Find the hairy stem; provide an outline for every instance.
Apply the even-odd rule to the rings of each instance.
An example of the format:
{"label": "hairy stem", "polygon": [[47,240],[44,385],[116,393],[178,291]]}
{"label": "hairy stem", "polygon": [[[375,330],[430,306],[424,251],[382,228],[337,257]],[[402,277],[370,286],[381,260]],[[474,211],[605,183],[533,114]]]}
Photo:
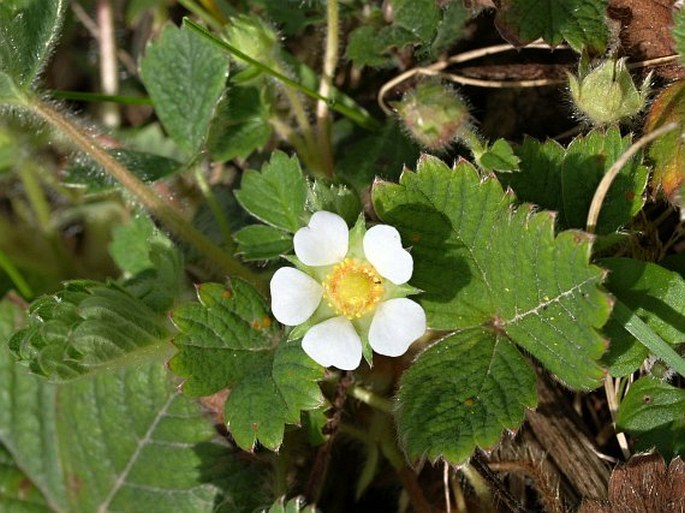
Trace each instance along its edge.
{"label": "hairy stem", "polygon": [[258,276],[236,259],[214,243],[190,224],[182,215],[166,203],[124,166],[93,141],[92,137],[80,126],[69,119],[48,103],[36,98],[28,99],[27,106],[37,115],[67,137],[72,144],[100,165],[126,189],[155,217],[172,233],[195,247],[219,270],[231,276],[244,278],[263,290],[265,285],[261,282]]}
{"label": "hairy stem", "polygon": [[[319,95],[326,98],[330,97],[333,90],[333,79],[338,61],[339,33],[339,15],[338,0],[327,0],[327,32],[322,74],[319,89]],[[330,115],[328,101],[318,100],[316,113],[318,141],[322,157],[324,170],[328,176],[333,176],[334,172],[333,156],[330,135]]]}

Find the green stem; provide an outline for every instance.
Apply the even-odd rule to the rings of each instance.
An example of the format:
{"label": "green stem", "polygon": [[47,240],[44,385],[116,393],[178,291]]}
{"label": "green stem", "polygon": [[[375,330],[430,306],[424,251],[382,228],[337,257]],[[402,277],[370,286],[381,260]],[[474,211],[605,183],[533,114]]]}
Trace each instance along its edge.
{"label": "green stem", "polygon": [[394,411],[393,405],[391,401],[380,396],[368,390],[355,385],[353,385],[348,388],[348,393],[353,397],[378,410],[392,415]]}
{"label": "green stem", "polygon": [[228,43],[216,37],[203,27],[194,22],[188,18],[184,18],[184,23],[190,28],[194,30],[213,43],[228,52],[274,78],[314,99],[327,102],[331,109],[347,117],[361,126],[370,130],[375,130],[379,128],[378,122],[366,113],[348,106],[331,98],[327,98],[322,96],[317,92],[291,79],[287,76],[277,71],[244,53]]}
{"label": "green stem", "polygon": [[181,5],[190,12],[192,13],[216,30],[221,31],[223,27],[214,17],[211,13],[210,13],[203,7],[197,4],[191,0],[178,0]]}
{"label": "green stem", "polygon": [[194,227],[174,209],[166,203],[124,166],[93,141],[92,137],[81,127],[63,115],[51,105],[36,98],[28,99],[27,106],[41,118],[67,137],[77,148],[99,164],[140,202],[153,216],[157,218],[175,235],[194,246],[214,265],[221,271],[231,276],[243,278],[264,290],[266,286],[258,275],[214,243]]}
{"label": "green stem", "polygon": [[[339,11],[338,0],[327,0],[327,32],[322,74],[319,90],[319,94],[325,98],[331,97],[333,90],[333,79],[338,61],[339,33]],[[317,104],[317,134],[324,172],[329,176],[334,176],[334,167],[330,133],[330,115],[327,101],[319,100]]]}
{"label": "green stem", "polygon": [[19,292],[25,299],[29,299],[34,296],[34,292],[28,283],[23,277],[19,271],[6,254],[0,249],[0,268],[3,269]]}

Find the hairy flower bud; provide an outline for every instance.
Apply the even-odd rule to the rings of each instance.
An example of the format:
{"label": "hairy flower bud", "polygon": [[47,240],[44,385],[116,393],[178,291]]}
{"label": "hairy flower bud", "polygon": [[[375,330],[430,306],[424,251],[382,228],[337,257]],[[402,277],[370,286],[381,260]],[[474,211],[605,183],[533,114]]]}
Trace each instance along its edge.
{"label": "hairy flower bud", "polygon": [[641,87],[637,88],[625,64],[625,58],[605,61],[596,68],[588,72],[581,70],[579,78],[569,74],[569,86],[573,100],[579,111],[595,124],[600,125],[614,124],[624,118],[636,115],[644,106],[649,84],[650,77],[646,78]]}
{"label": "hairy flower bud", "polygon": [[267,65],[271,65],[276,59],[279,47],[278,42],[278,36],[276,32],[269,24],[257,17],[245,15],[241,15],[231,19],[231,21],[226,31],[226,35],[228,43],[246,55]]}
{"label": "hairy flower bud", "polygon": [[415,88],[407,92],[401,100],[393,104],[400,119],[411,135],[419,144],[431,150],[443,150],[463,136],[469,130],[470,114],[465,103],[453,89],[438,82],[432,81],[418,83]]}

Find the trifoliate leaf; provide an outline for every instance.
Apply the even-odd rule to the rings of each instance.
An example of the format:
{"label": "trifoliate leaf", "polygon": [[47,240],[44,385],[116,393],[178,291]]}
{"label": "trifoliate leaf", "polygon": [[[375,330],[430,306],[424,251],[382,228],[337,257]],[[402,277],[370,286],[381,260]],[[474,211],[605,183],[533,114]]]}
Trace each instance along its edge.
{"label": "trifoliate leaf", "polygon": [[9,343],[10,348],[19,359],[28,362],[31,371],[57,381],[73,379],[88,373],[100,371],[131,362],[143,355],[144,351],[166,339],[167,333],[163,315],[152,310],[141,300],[133,296],[125,289],[116,285],[83,280],[68,282],[56,294],[43,296],[29,306],[27,326],[14,334]]}
{"label": "trifoliate leaf", "polygon": [[[607,320],[610,310],[610,298],[597,288],[604,275],[601,269],[589,265],[590,242],[586,234],[570,231],[554,237],[554,217],[547,212],[535,213],[527,206],[512,210],[512,196],[504,193],[499,183],[493,178],[482,179],[470,164],[463,162],[452,169],[433,157],[423,156],[414,172],[404,171],[399,184],[378,183],[373,190],[374,207],[382,220],[397,227],[407,244],[411,244],[415,267],[411,283],[425,292],[417,297],[426,311],[429,327],[442,330],[474,330],[488,334],[499,351],[517,355],[512,342],[524,348],[560,379],[575,389],[597,387],[604,373],[598,362],[607,345],[597,331]],[[400,416],[399,430],[412,454],[426,453],[434,457],[444,454],[454,463],[460,462],[479,444],[492,445],[496,433],[504,427],[513,429],[522,418],[524,407],[534,403],[534,394],[526,377],[516,392],[521,401],[516,408],[507,411],[506,423],[501,420],[502,403],[509,404],[496,387],[481,386],[477,396],[460,397],[461,402],[471,397],[479,411],[481,424],[472,430],[463,422],[467,404],[440,402],[434,414],[441,416],[440,433],[423,437],[424,424],[433,416],[427,412],[423,387],[411,385],[414,376],[430,378],[438,389],[486,382],[490,379],[507,381],[506,373],[495,372],[488,366],[491,358],[475,353],[472,358],[462,345],[442,340],[418,357],[401,384],[400,409],[413,414]],[[436,371],[433,362],[449,361],[474,371],[462,379],[460,369]],[[512,356],[508,356],[512,373],[523,376],[525,372]],[[445,445],[449,433],[454,443]]]}
{"label": "trifoliate leaf", "polygon": [[605,275],[599,268],[589,265],[590,241],[585,234],[569,231],[554,237],[554,216],[547,212],[535,213],[528,207],[511,210],[512,197],[504,193],[496,179],[481,180],[475,169],[465,162],[452,169],[435,158],[424,156],[419,162],[417,172],[404,172],[398,185],[381,183],[373,190],[373,202],[380,217],[400,230],[403,240],[412,245],[415,267],[412,284],[426,292],[418,298],[426,311],[429,327],[446,330],[485,325],[505,334],[540,360],[563,381],[574,387],[586,388],[598,385],[603,373],[597,362],[605,349],[605,342],[595,331],[607,320],[610,309],[609,297],[596,288]]}
{"label": "trifoliate leaf", "polygon": [[498,139],[491,146],[487,147],[485,152],[478,157],[478,164],[486,171],[511,172],[518,171],[520,159],[515,155],[513,150],[509,143],[503,139]]}
{"label": "trifoliate leaf", "polygon": [[[109,154],[141,180],[147,183],[153,182],[181,170],[181,163],[175,160],[153,154],[123,149],[108,150]],[[69,187],[84,189],[86,193],[101,193],[117,187],[118,183],[97,163],[84,157],[80,157],[76,160],[72,161],[65,171],[64,184]]]}
{"label": "trifoliate leaf", "polygon": [[87,376],[72,383],[56,385],[28,373],[24,367],[14,364],[5,348],[0,346],[0,377],[7,393],[0,394],[0,443],[6,447],[29,480],[41,490],[51,512],[62,513],[73,512],[120,511],[135,513],[166,513],[170,511],[187,511],[195,513],[215,513],[218,504],[231,505],[225,512],[251,511],[264,502],[264,495],[255,484],[260,476],[240,462],[228,448],[218,440],[212,423],[197,403],[184,397],[163,366],[164,350],[110,372]]}
{"label": "trifoliate leaf", "polygon": [[[606,286],[616,297],[633,311],[658,335],[665,341],[673,345],[685,342],[685,326],[678,312],[685,312],[685,280],[679,274],[667,270],[656,264],[625,258],[610,258],[601,260],[601,265],[610,271]],[[606,327],[611,338],[611,344],[604,360],[609,363],[611,375],[622,376],[636,371],[648,354],[648,350],[612,319]]]}
{"label": "trifoliate leaf", "polygon": [[228,61],[221,49],[217,47],[193,30],[166,25],[159,38],[150,44],[141,62],[141,76],[153,102],[156,112],[168,134],[190,158],[199,152],[207,137],[210,123],[215,111],[218,100],[224,88],[228,70]]}
{"label": "trifoliate leaf", "polygon": [[5,88],[8,78],[17,89],[27,89],[39,74],[56,42],[64,15],[67,2],[63,0],[3,0],[0,4],[0,101],[6,93]]}
{"label": "trifoliate leaf", "polygon": [[566,40],[572,48],[579,52],[584,48],[597,53],[605,49],[608,39],[608,31],[605,20],[606,16],[607,0],[499,0],[495,22],[498,30],[502,36],[513,45],[523,46],[541,37],[549,44],[555,46]]}
{"label": "trifoliate leaf", "polygon": [[[528,137],[516,152],[520,160],[520,172],[500,176],[502,183],[513,188],[519,200],[534,203],[541,207],[559,212],[559,224],[561,228],[585,228],[589,207],[599,182],[612,165],[631,144],[631,136],[621,137],[618,127],[605,130],[594,130],[587,135],[574,139],[566,150],[553,140],[542,143]],[[648,169],[642,163],[642,157],[641,153],[628,162],[621,170],[609,189],[601,209],[596,231],[603,235],[612,233],[629,222],[644,204],[644,191],[647,183]]]}
{"label": "trifoliate leaf", "polygon": [[645,450],[654,447],[667,458],[678,454],[685,455],[685,419],[683,415],[685,408],[685,390],[673,386],[661,380],[649,377],[643,377],[632,384],[620,405],[618,415],[616,420],[617,430],[627,431],[636,438],[638,449]]}
{"label": "trifoliate leaf", "polygon": [[253,87],[235,87],[230,88],[219,104],[216,116],[212,123],[208,141],[208,146],[214,160],[223,162],[238,158],[246,158],[253,152],[266,144],[272,132],[268,119],[268,108],[264,103],[257,88]]}
{"label": "trifoliate leaf", "polygon": [[149,218],[140,215],[127,224],[119,225],[113,230],[112,241],[109,248],[110,253],[117,264],[124,272],[126,289],[156,312],[163,313],[167,311],[181,292],[184,282],[183,257],[170,239],[158,230]]}
{"label": "trifoliate leaf", "polygon": [[244,260],[267,260],[275,258],[292,251],[293,245],[291,235],[270,226],[262,225],[251,225],[243,228],[233,235],[238,245],[238,252]]}
{"label": "trifoliate leaf", "polygon": [[251,450],[257,442],[274,451],[281,445],[285,424],[298,424],[301,410],[315,409],[323,400],[316,381],[322,377],[323,369],[306,356],[298,343],[278,343],[285,338],[271,318],[265,300],[246,282],[234,279],[230,290],[218,284],[204,284],[198,287],[199,302],[182,306],[173,313],[172,320],[182,333],[173,340],[179,351],[169,362],[171,370],[185,378],[184,391],[191,395],[208,395],[224,388],[230,388],[231,392],[225,407],[225,418],[236,441],[243,449]]}
{"label": "trifoliate leaf", "polygon": [[460,331],[436,343],[421,354],[416,362],[403,375],[399,396],[398,424],[400,436],[411,458],[425,456],[432,460],[442,457],[453,463],[463,462],[470,456],[475,446],[490,448],[498,441],[503,429],[516,429],[523,420],[525,409],[536,406],[535,373],[520,353],[506,337],[477,328]]}
{"label": "trifoliate leaf", "polygon": [[261,172],[250,170],[246,171],[242,177],[240,190],[235,191],[235,196],[242,207],[259,220],[277,228],[293,233],[306,224],[309,216],[305,208],[305,203],[307,195],[307,186],[299,162],[295,156],[290,158],[284,153],[276,150],[272,155],[270,161],[262,167]]}

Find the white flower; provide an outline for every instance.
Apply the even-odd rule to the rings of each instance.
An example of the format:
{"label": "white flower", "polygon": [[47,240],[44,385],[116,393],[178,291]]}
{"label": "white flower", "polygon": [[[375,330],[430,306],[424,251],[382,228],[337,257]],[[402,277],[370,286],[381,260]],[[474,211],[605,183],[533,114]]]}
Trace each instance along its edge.
{"label": "white flower", "polygon": [[336,214],[324,211],[314,213],[308,226],[297,231],[294,237],[295,258],[290,259],[297,268],[285,267],[276,271],[270,283],[272,311],[278,321],[289,326],[298,326],[292,333],[293,338],[303,336],[302,347],[311,358],[323,366],[334,366],[344,370],[358,368],[363,354],[369,362],[373,351],[386,356],[401,356],[426,329],[426,315],[419,304],[405,297],[418,291],[406,284],[413,273],[413,258],[402,246],[399,232],[390,225],[377,225],[366,231],[362,218],[351,231],[344,220]]}

